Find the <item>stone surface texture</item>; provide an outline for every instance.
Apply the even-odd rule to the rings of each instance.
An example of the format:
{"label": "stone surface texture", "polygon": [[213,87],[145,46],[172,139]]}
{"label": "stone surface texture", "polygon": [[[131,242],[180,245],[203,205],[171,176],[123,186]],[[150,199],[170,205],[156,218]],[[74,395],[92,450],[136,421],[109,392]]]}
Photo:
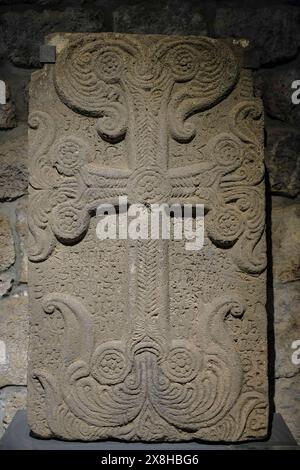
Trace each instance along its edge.
{"label": "stone surface texture", "polygon": [[[14,65],[22,67],[36,67],[40,65],[39,56],[39,45],[43,43],[45,35],[53,32],[60,31],[65,28],[68,31],[98,31],[102,29],[103,23],[103,19],[102,12],[88,9],[71,8],[67,8],[63,11],[42,10],[37,16],[35,10],[28,10],[24,12],[13,11],[2,14],[0,18],[0,36],[4,46],[7,55]],[[30,35],[28,33],[29,29]]]}
{"label": "stone surface texture", "polygon": [[273,254],[273,278],[275,282],[287,283],[300,280],[300,204],[285,205],[279,204],[273,207],[272,228],[272,239],[276,250]]}
{"label": "stone surface texture", "polygon": [[10,223],[9,218],[5,215],[0,215],[0,270],[1,272],[5,271],[13,265],[15,260],[15,252],[14,241],[13,237]]}
{"label": "stone surface texture", "polygon": [[300,193],[300,133],[285,127],[271,127],[267,133],[266,166],[268,170],[271,188],[275,194],[294,198]]}
{"label": "stone surface texture", "polygon": [[113,14],[114,27],[115,31],[120,32],[144,34],[172,34],[205,35],[208,33],[206,20],[200,7],[190,2],[183,2],[179,0],[163,0],[160,2],[141,2],[129,6],[125,4],[118,7]]}
{"label": "stone surface texture", "polygon": [[27,193],[28,181],[28,160],[27,137],[26,133],[8,140],[0,135],[0,201],[9,201],[17,198]]}
{"label": "stone surface texture", "polygon": [[0,298],[6,295],[9,291],[12,285],[14,275],[12,268],[14,264],[16,259],[15,246],[10,218],[7,214],[0,214]]}
{"label": "stone surface texture", "polygon": [[285,65],[275,69],[268,69],[261,73],[261,76],[263,80],[264,96],[265,108],[268,115],[274,119],[287,123],[299,129],[300,125],[300,110],[298,105],[294,104],[291,98],[292,94],[296,89],[292,89],[292,83],[297,80],[300,75],[300,62],[298,60],[292,62],[292,66]]}
{"label": "stone surface texture", "polygon": [[26,385],[27,369],[28,330],[28,297],[24,296],[13,296],[3,300],[0,304],[0,321],[1,343],[2,353],[0,363],[0,387],[11,385]]}
{"label": "stone surface texture", "polygon": [[[267,214],[273,221],[272,254],[269,247],[269,265],[271,270],[273,252],[274,280],[270,291],[274,297],[276,371],[275,386],[275,409],[279,411],[300,443],[300,417],[299,412],[300,378],[299,365],[292,362],[292,341],[300,339],[298,294],[300,290],[300,284],[297,278],[297,261],[299,257],[299,238],[297,208],[300,202],[299,189],[299,126],[300,106],[293,105],[291,99],[291,86],[293,81],[300,80],[299,27],[299,2],[295,0],[245,0],[238,2],[223,0],[216,2],[210,0],[173,2],[148,2],[136,0],[92,0],[88,2],[71,0],[0,0],[1,10],[0,59],[0,79],[9,84],[11,95],[15,108],[9,115],[17,125],[17,129],[0,129],[0,213],[10,220],[11,232],[5,231],[8,241],[14,237],[15,261],[11,266],[0,274],[0,295],[7,297],[26,294],[26,250],[23,234],[26,215],[26,195],[27,177],[24,173],[23,157],[9,167],[7,163],[12,158],[11,145],[23,135],[28,117],[28,84],[33,67],[39,67],[38,48],[45,34],[57,31],[97,31],[103,30],[129,33],[188,34],[230,37],[251,41],[248,65],[254,68],[255,93],[263,99],[265,108],[266,152],[267,178],[269,178]],[[25,386],[17,384],[0,387],[1,398],[0,435],[12,418],[17,406],[24,406]],[[120,152],[108,146],[103,158],[106,163],[118,162]],[[77,12],[68,19],[69,8]],[[271,305],[270,310],[270,328],[273,323]],[[11,378],[13,373],[7,368],[7,373]],[[83,9],[87,11],[83,14],[77,14]],[[0,308],[2,317],[6,311]],[[91,9],[95,18],[88,14]],[[290,229],[293,236],[289,237]]]}
{"label": "stone surface texture", "polygon": [[16,204],[16,230],[18,238],[19,246],[19,283],[28,283],[28,265],[27,248],[28,232],[27,209],[28,203],[26,195],[25,197],[18,200]]}
{"label": "stone surface texture", "polygon": [[300,376],[299,372],[290,378],[279,378],[276,383],[275,403],[278,411],[282,416],[286,416],[290,427],[293,431],[294,438],[300,443],[299,421],[300,423],[300,397],[299,393],[300,387]]}
{"label": "stone surface texture", "polygon": [[11,96],[11,92],[8,83],[5,83],[6,97],[6,103],[4,104],[0,104],[0,130],[5,129],[11,129],[15,127],[16,127],[17,123],[16,122],[16,111],[14,103]]}
{"label": "stone surface texture", "polygon": [[[31,323],[28,416],[33,433],[43,437],[56,437],[69,440],[94,440],[114,437],[125,440],[166,441],[201,439],[212,441],[235,441],[261,438],[267,434],[268,412],[266,285],[266,264],[263,145],[263,110],[261,100],[254,97],[251,72],[242,68],[239,49],[223,41],[197,37],[104,34],[67,34],[48,38],[51,43],[57,40],[58,57],[55,65],[49,65],[33,76],[30,89],[29,142],[30,168],[29,215],[29,284]],[[185,240],[98,240],[96,236],[96,218],[90,216],[100,203],[118,204],[120,196],[127,196],[129,203],[203,203],[207,206],[205,247],[200,252],[186,251]]]}

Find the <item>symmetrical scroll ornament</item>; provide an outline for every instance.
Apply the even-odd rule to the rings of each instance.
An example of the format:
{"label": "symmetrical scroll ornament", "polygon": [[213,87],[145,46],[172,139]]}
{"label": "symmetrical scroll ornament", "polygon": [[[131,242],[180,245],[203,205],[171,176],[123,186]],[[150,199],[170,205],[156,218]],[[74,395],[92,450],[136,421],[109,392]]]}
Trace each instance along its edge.
{"label": "symmetrical scroll ornament", "polygon": [[[238,80],[238,63],[231,49],[224,43],[221,50],[215,41],[208,39],[196,40],[192,38],[181,41],[170,39],[156,43],[142,52],[138,42],[133,39],[98,39],[91,37],[88,43],[83,38],[73,42],[60,53],[54,72],[54,81],[57,93],[63,102],[76,112],[97,118],[97,131],[104,140],[115,142],[124,138],[127,132],[131,135],[128,150],[128,170],[102,168],[89,163],[94,159],[87,144],[80,136],[68,135],[55,141],[55,128],[52,118],[39,110],[31,116],[30,123],[38,141],[43,134],[44,128],[40,127],[40,119],[48,120],[49,137],[43,144],[32,148],[33,175],[43,171],[44,160],[50,173],[44,180],[43,187],[32,183],[32,187],[39,192],[33,192],[31,213],[35,213],[39,204],[45,213],[41,222],[30,221],[31,231],[38,246],[32,250],[31,259],[36,261],[44,259],[50,254],[57,240],[64,243],[76,243],[87,230],[90,214],[102,200],[118,203],[118,196],[127,195],[130,202],[167,202],[172,196],[172,173],[167,168],[167,146],[166,137],[169,130],[177,141],[184,141],[194,138],[195,132],[187,118],[225,98]],[[162,122],[159,116],[167,112],[168,122]],[[198,167],[191,171],[199,174],[203,169]],[[215,172],[216,162],[214,166],[210,165],[208,171]],[[164,134],[160,132],[160,127],[167,127]],[[188,81],[190,86],[180,87]],[[172,92],[176,84],[177,92]]]}
{"label": "symmetrical scroll ornament", "polygon": [[[151,408],[154,420],[159,424],[158,429],[173,429],[172,433],[176,438],[176,429],[197,435],[198,430],[209,429],[221,421],[224,416],[233,409],[241,391],[242,383],[241,364],[225,320],[229,314],[241,319],[245,309],[239,298],[216,299],[212,305],[199,304],[199,327],[203,336],[200,344],[194,344],[181,340],[170,340],[164,344],[157,344],[154,338],[144,337],[137,342],[133,340],[135,336],[133,330],[129,338],[96,344],[92,317],[79,300],[68,294],[50,294],[44,298],[43,305],[44,311],[49,314],[61,314],[64,320],[63,361],[55,376],[42,369],[33,370],[33,379],[38,379],[44,388],[47,405],[47,421],[52,434],[65,438],[70,438],[67,432],[62,433],[66,412],[80,423],[85,425],[85,431],[80,433],[81,439],[96,439],[113,433],[115,427],[121,427],[128,438],[137,438],[138,423],[144,419],[146,410]],[[156,438],[162,437],[158,431]]]}

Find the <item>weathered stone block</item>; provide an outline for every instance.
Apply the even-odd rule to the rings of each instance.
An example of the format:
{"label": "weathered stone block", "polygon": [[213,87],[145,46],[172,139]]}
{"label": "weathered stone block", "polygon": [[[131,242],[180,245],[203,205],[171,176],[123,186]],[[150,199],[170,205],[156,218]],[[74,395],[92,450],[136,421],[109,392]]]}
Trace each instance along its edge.
{"label": "weathered stone block", "polygon": [[293,57],[297,54],[300,39],[299,34],[299,23],[300,9],[292,6],[249,7],[247,8],[234,6],[227,8],[217,8],[214,28],[217,37],[224,37],[245,38],[249,40],[253,49],[253,55],[257,60],[257,64],[268,64],[285,59]]}
{"label": "weathered stone block", "polygon": [[[29,270],[31,329],[29,380],[29,420],[32,430],[39,436],[87,440],[114,438],[133,440],[187,440],[196,439],[234,441],[264,437],[267,431],[268,405],[265,276],[266,261],[264,227],[263,113],[261,101],[253,96],[251,73],[240,68],[240,51],[227,42],[198,37],[120,35],[121,34],[62,34],[49,39],[53,45],[57,38],[58,61],[33,75],[30,96],[30,154],[31,182],[28,220],[30,237]],[[147,214],[151,214],[153,203],[205,204],[205,246],[199,251],[187,251],[184,239],[99,240],[96,235],[97,218],[93,216],[100,203],[119,204],[119,196],[127,196],[129,204],[142,203]]]}
{"label": "weathered stone block", "polygon": [[27,193],[28,181],[28,155],[27,134],[16,137],[7,139],[2,138],[0,142],[0,201],[9,201],[17,198]]}
{"label": "weathered stone block", "polygon": [[0,272],[5,271],[13,265],[15,261],[15,250],[13,236],[11,227],[9,219],[5,214],[0,214]]}
{"label": "weathered stone block", "polygon": [[201,7],[197,6],[191,2],[183,2],[179,0],[163,0],[160,2],[142,2],[132,5],[122,5],[115,9],[113,13],[114,31],[118,32],[152,34],[186,34],[190,35],[194,34],[203,35],[207,35],[207,24]]}
{"label": "weathered stone block", "polygon": [[291,377],[300,372],[300,364],[294,363],[293,360],[293,356],[294,350],[292,346],[294,342],[300,340],[300,281],[283,285],[277,284],[274,289],[274,302],[275,332],[275,349],[276,353],[275,374],[277,378],[282,377],[286,378]]}
{"label": "weathered stone block", "polygon": [[292,96],[295,90],[292,87],[293,82],[299,80],[300,74],[300,63],[298,61],[284,67],[280,67],[273,70],[272,69],[260,74],[262,80],[263,98],[265,109],[269,116],[285,123],[299,128],[300,124],[300,105],[294,104],[292,98]]}
{"label": "weathered stone block", "polygon": [[29,330],[28,325],[29,321],[28,314],[28,298],[24,295],[20,296],[11,296],[0,301],[0,339],[1,343],[0,374],[0,387],[11,385],[26,385],[27,369],[27,355]]}
{"label": "weathered stone block", "polygon": [[278,195],[293,197],[297,196],[300,191],[300,134],[297,133],[283,127],[277,127],[268,129],[267,134],[267,141],[266,164],[268,171],[272,192]]}
{"label": "weathered stone block", "polygon": [[10,270],[11,271],[0,273],[0,298],[1,298],[9,294],[9,293],[12,288],[15,277],[15,273]]}
{"label": "weathered stone block", "polygon": [[8,293],[13,283],[14,275],[11,271],[10,267],[11,268],[15,262],[16,255],[15,252],[15,246],[11,227],[9,217],[4,214],[0,214],[0,298]]}

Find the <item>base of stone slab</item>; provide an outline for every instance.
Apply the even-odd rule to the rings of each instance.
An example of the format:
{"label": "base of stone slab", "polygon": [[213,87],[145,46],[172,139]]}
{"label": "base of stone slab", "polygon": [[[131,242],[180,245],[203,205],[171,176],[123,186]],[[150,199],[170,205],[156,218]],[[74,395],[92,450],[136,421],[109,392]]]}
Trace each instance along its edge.
{"label": "base of stone slab", "polygon": [[245,443],[235,444],[229,444],[203,443],[194,441],[178,443],[155,443],[110,441],[88,442],[75,442],[63,441],[52,439],[46,440],[37,438],[32,436],[27,421],[26,414],[26,410],[20,410],[16,414],[13,420],[0,441],[0,450],[101,450],[105,451],[110,450],[176,450],[180,451],[191,450],[197,451],[204,450],[208,450],[267,449],[273,450],[286,449],[300,450],[288,427],[280,414],[274,414],[270,437],[264,441],[253,441]]}

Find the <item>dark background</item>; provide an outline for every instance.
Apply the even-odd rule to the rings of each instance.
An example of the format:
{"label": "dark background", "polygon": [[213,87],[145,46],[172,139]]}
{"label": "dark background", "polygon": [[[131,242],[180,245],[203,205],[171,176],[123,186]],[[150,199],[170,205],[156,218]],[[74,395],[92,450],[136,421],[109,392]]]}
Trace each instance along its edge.
{"label": "dark background", "polygon": [[3,334],[11,360],[4,368],[0,363],[0,436],[17,409],[24,406],[26,397],[26,354],[28,331],[26,243],[27,169],[27,91],[31,73],[39,67],[39,48],[45,35],[51,32],[91,32],[110,31],[132,33],[151,33],[243,38],[248,39],[251,45],[247,60],[254,73],[256,95],[262,97],[265,108],[266,163],[267,171],[267,210],[269,245],[269,288],[270,350],[276,366],[270,369],[276,408],[282,415],[300,443],[300,366],[292,363],[292,343],[300,338],[300,107],[291,104],[292,82],[300,79],[300,1],[207,1],[203,0],[125,1],[118,0],[72,1],[43,0],[31,1],[0,0],[0,79],[5,80],[10,90],[7,105],[0,105],[0,298],[0,341]]}

